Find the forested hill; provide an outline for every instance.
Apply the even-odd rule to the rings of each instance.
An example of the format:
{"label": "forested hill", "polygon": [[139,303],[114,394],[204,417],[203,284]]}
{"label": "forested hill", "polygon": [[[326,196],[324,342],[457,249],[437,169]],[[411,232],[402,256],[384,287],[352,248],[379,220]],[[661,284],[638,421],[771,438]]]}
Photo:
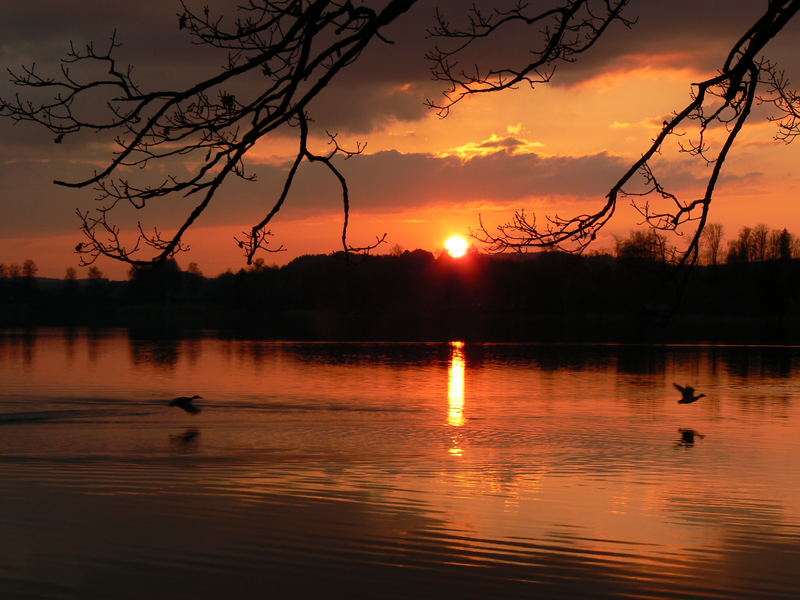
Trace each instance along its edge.
{"label": "forested hill", "polygon": [[303,256],[282,267],[257,266],[212,278],[203,277],[195,265],[184,272],[173,259],[154,271],[133,272],[128,282],[112,282],[103,278],[52,280],[21,276],[0,278],[1,324],[5,326],[79,325],[150,327],[173,329],[222,328],[256,336],[308,339],[439,339],[617,341],[664,341],[799,342],[800,309],[800,260],[783,259],[694,267],[684,290],[673,277],[668,263],[648,258],[601,255],[582,256],[553,252],[524,255],[482,255],[475,252],[459,260],[419,250],[386,255],[345,257],[341,254]]}

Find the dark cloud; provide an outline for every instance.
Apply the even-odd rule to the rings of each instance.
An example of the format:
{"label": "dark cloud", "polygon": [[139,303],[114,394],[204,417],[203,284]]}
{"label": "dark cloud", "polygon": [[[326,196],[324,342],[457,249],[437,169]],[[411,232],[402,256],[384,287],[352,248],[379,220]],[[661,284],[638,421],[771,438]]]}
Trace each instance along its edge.
{"label": "dark cloud", "polygon": [[382,209],[387,206],[399,209],[405,206],[445,203],[462,204],[480,201],[514,202],[532,196],[565,196],[578,197],[599,194],[611,183],[623,164],[620,159],[604,153],[581,157],[544,157],[534,154],[512,154],[502,151],[464,161],[456,157],[438,158],[423,154],[401,154],[397,152],[383,152],[353,160],[351,183],[354,193],[358,193],[360,208]]}
{"label": "dark cloud", "polygon": [[[605,153],[582,156],[544,156],[501,149],[491,154],[464,160],[454,156],[441,157],[420,153],[381,152],[338,161],[337,166],[347,178],[353,210],[362,213],[388,213],[410,211],[436,206],[468,208],[475,205],[505,205],[518,209],[531,199],[582,201],[600,200],[630,164],[625,159]],[[87,163],[76,164],[63,156],[43,161],[24,160],[3,164],[0,172],[0,237],[42,234],[53,234],[76,231],[78,223],[73,210],[77,207],[90,208],[95,205],[92,190],[74,190],[52,185],[52,179],[91,173],[95,166]],[[229,178],[198,222],[198,226],[254,223],[268,212],[281,191],[288,166],[262,164],[251,166],[248,171],[257,175],[256,183]],[[323,165],[304,164],[278,221],[341,211],[341,197],[338,181]],[[121,223],[131,225],[140,220],[166,230],[182,222],[197,200],[178,198],[153,200],[144,212],[123,206],[114,215]],[[657,173],[672,190],[695,188],[701,179],[683,164],[662,160]],[[156,180],[164,174],[154,171],[151,175]],[[730,175],[725,182],[734,183],[737,177]],[[511,145],[520,140],[505,138]]]}
{"label": "dark cloud", "polygon": [[414,121],[424,118],[428,111],[424,103],[427,94],[422,85],[403,86],[398,83],[377,85],[373,83],[354,82],[350,85],[335,85],[324,91],[310,106],[310,114],[318,125],[329,130],[360,134],[382,129],[398,121]]}
{"label": "dark cloud", "polygon": [[[679,68],[693,66],[699,69],[712,70],[720,67],[731,47],[765,10],[765,3],[742,0],[730,0],[724,3],[692,0],[673,0],[669,2],[654,2],[643,0],[632,0],[622,15],[637,22],[629,29],[618,23],[613,24],[589,52],[582,55],[573,63],[561,63],[550,85],[573,84],[608,71],[624,70],[640,63],[641,59],[650,56],[660,57],[659,64]],[[476,64],[484,69],[497,66],[520,68],[526,65],[530,56],[528,52],[541,46],[541,33],[522,25],[510,27],[500,35],[477,44],[460,58],[460,63],[469,67]],[[443,14],[456,26],[465,23],[465,3],[453,2],[442,6]],[[516,1],[483,0],[477,3],[482,10],[515,6]],[[792,24],[780,37],[786,39],[800,28]],[[533,3],[531,11],[544,8],[557,2]],[[446,40],[433,40],[426,43],[440,43],[444,48],[452,45]],[[778,47],[777,52],[782,55],[788,54]]]}
{"label": "dark cloud", "polygon": [[[93,0],[77,3],[65,3],[58,0],[33,0],[22,5],[0,4],[0,61],[3,67],[17,69],[21,65],[37,64],[38,71],[47,76],[57,75],[59,60],[67,55],[71,40],[79,48],[92,41],[99,48],[105,48],[113,31],[121,45],[115,52],[121,68],[134,64],[133,79],[146,91],[186,87],[217,73],[226,60],[226,51],[193,45],[188,35],[178,29],[178,2],[111,3]],[[407,30],[415,32],[411,44],[400,43],[409,39],[405,32],[395,45],[378,41],[362,55],[357,63],[346,70],[309,108],[321,128],[361,133],[383,128],[391,121],[414,121],[426,116],[424,99],[433,92],[426,89],[428,75],[423,57],[424,28],[414,22]],[[9,129],[7,122],[0,122],[0,138],[32,147],[49,145],[53,137],[27,124],[15,130]],[[29,89],[14,88],[4,76],[0,80],[0,96],[8,98],[19,92],[26,98],[45,99]],[[262,80],[259,74],[238,82],[237,94],[252,95],[260,93]],[[232,3],[223,0],[212,2],[188,2],[199,7],[206,3],[223,14],[230,15]],[[103,98],[93,98],[87,110],[104,111]],[[391,36],[397,26],[386,31]]]}
{"label": "dark cloud", "polygon": [[[421,153],[404,154],[396,151],[387,151],[369,155],[360,155],[339,163],[339,168],[347,177],[353,209],[363,212],[395,212],[436,205],[467,206],[474,203],[502,203],[517,207],[528,198],[548,199],[593,200],[601,198],[629,166],[624,159],[604,153],[575,157],[564,156],[546,157],[532,153],[517,154],[501,151],[467,160],[452,156],[443,158]],[[254,169],[258,176],[258,183],[234,182],[223,192],[227,204],[218,206],[212,220],[230,218],[241,219],[250,210],[266,212],[276,197],[286,172],[285,168],[263,165]],[[319,165],[306,165],[301,170],[283,214],[285,218],[317,212],[340,211],[341,202],[338,184],[332,175]],[[684,188],[700,181],[685,168],[666,165],[670,185]],[[252,213],[246,219],[253,220]]]}
{"label": "dark cloud", "polygon": [[[535,154],[511,154],[504,151],[463,161],[455,157],[441,158],[422,153],[410,154],[388,151],[341,160],[338,165],[348,180],[353,208],[363,212],[391,212],[444,204],[467,206],[471,202],[517,203],[528,197],[564,196],[574,198],[601,196],[625,166],[621,159],[604,153],[581,157],[542,157]],[[37,233],[75,230],[76,222],[74,207],[93,207],[92,190],[73,190],[53,185],[52,179],[72,174],[78,167],[83,174],[92,173],[92,164],[76,165],[62,158],[43,163],[27,160],[3,165],[1,171],[0,235],[11,238],[24,232]],[[280,190],[287,171],[283,166],[259,165],[250,169],[259,177],[256,183],[230,179],[201,221],[218,224],[254,221],[273,204]],[[302,167],[281,218],[324,212],[340,211],[341,203],[338,181],[322,165],[308,164]],[[162,228],[174,225],[191,207],[193,202],[177,198],[153,202],[145,211],[122,210],[120,216],[159,223]]]}
{"label": "dark cloud", "polygon": [[[177,24],[178,2],[111,2],[96,0],[69,3],[58,0],[31,0],[24,3],[10,2],[0,4],[0,58],[4,66],[35,62],[47,69],[56,67],[56,59],[65,55],[70,38],[80,44],[93,40],[103,45],[115,28],[122,47],[117,51],[121,62],[135,64],[135,79],[147,89],[185,85],[217,71],[224,61],[224,52],[195,46]],[[436,99],[443,85],[430,81],[429,65],[424,56],[436,43],[447,44],[426,35],[437,7],[456,24],[463,21],[473,0],[452,0],[447,3],[423,0],[385,30],[386,37],[395,43],[374,42],[310,108],[320,127],[360,134],[382,128],[390,121],[415,121],[426,115],[425,97]],[[761,3],[739,0],[721,3],[678,0],[667,2],[632,1],[626,15],[639,21],[630,31],[616,24],[591,51],[572,64],[559,66],[553,85],[573,84],[609,70],[620,70],[637,64],[641,56],[658,55],[662,64],[683,67],[690,61],[700,68],[711,69],[717,67],[732,43],[763,10]],[[538,36],[529,29],[519,27],[475,46],[474,54],[465,54],[461,64],[471,65],[474,59],[481,66],[522,66]],[[794,25],[775,41],[777,55],[789,68],[797,59],[792,36],[799,28]],[[212,10],[229,14],[232,3],[226,0],[204,1],[192,5],[210,4]],[[510,7],[516,0],[480,0],[481,9]],[[243,93],[257,91],[260,80],[256,77],[240,85]],[[0,81],[0,95],[14,92],[6,82]],[[0,122],[0,135],[8,140],[6,124]]]}
{"label": "dark cloud", "polygon": [[[135,77],[148,88],[185,84],[219,69],[225,54],[194,46],[177,25],[178,2],[136,2],[29,0],[0,3],[0,59],[4,67],[34,62],[52,70],[68,48],[70,38],[80,44],[95,40],[102,44],[116,27],[121,62],[136,64]],[[549,157],[501,152],[467,161],[420,154],[384,153],[358,157],[341,164],[350,179],[355,207],[370,210],[392,210],[441,202],[516,201],[529,196],[583,196],[602,194],[620,173],[621,159],[605,154],[577,157]],[[423,99],[436,93],[440,84],[431,81],[424,54],[436,41],[425,37],[437,3],[452,19],[462,18],[473,0],[422,1],[385,31],[394,44],[375,42],[311,107],[317,127],[363,134],[386,126],[389,121],[416,121],[426,114]],[[678,0],[667,2],[633,1],[627,15],[639,18],[631,31],[617,25],[591,51],[574,64],[560,70],[554,82],[570,84],[635,62],[634,55],[658,55],[677,66],[686,66],[687,55],[697,55],[701,68],[716,67],[730,45],[764,8],[762,3],[740,0],[721,3]],[[110,157],[109,139],[89,133],[65,138],[64,144],[54,145],[52,134],[24,125],[12,128],[8,121],[0,121],[0,202],[0,234],[7,236],[23,231],[38,232],[75,227],[73,208],[81,202],[92,204],[90,191],[68,191],[50,184],[55,177],[76,178],[76,169],[84,176]],[[260,183],[227,185],[220,197],[227,209],[212,213],[227,221],[253,220],[251,213],[271,204],[285,174],[279,167],[259,166]],[[305,168],[291,202],[303,210],[339,209],[334,183],[319,165]],[[503,36],[479,47],[481,64],[516,64],[529,48],[530,30]],[[794,23],[775,40],[775,54],[790,68],[797,59],[796,38],[799,25]],[[516,148],[521,141],[512,137],[485,142],[484,147]],[[16,90],[0,79],[0,94],[7,96]],[[213,7],[231,7],[230,0],[204,1]],[[680,170],[675,181],[691,183],[691,175]],[[505,7],[516,2],[495,1],[481,5]],[[155,208],[165,214],[178,213],[174,207]],[[244,84],[245,89],[258,89],[255,79]]]}
{"label": "dark cloud", "polygon": [[85,203],[87,196],[92,197],[84,190],[73,190],[53,185],[52,180],[57,177],[73,176],[75,166],[66,161],[42,161],[22,160],[10,163],[0,162],[0,237],[13,237],[42,234],[57,234],[77,230],[75,208]]}

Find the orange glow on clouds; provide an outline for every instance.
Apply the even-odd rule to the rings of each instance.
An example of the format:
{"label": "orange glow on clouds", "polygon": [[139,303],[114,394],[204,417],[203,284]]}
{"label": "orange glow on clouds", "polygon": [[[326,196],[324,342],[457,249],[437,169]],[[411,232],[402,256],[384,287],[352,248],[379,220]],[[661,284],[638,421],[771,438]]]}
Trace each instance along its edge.
{"label": "orange glow on clouds", "polygon": [[[434,158],[453,156],[463,160],[497,154],[499,165],[505,157],[523,154],[570,159],[606,152],[624,161],[637,158],[661,125],[664,116],[687,102],[691,82],[706,75],[693,65],[692,54],[626,55],[618,68],[568,85],[541,86],[533,92],[523,88],[502,94],[464,100],[445,120],[432,113],[416,121],[388,121],[384,127],[365,135],[343,132],[342,143],[350,148],[358,141],[369,141],[369,153],[392,151],[402,154],[418,153]],[[354,194],[349,236],[355,246],[367,244],[386,231],[389,243],[376,252],[387,252],[394,245],[411,250],[418,248],[432,250],[453,231],[465,231],[477,225],[480,214],[490,228],[506,222],[515,209],[525,208],[529,213],[570,215],[595,210],[620,173],[612,170],[597,191],[587,195],[546,193],[533,185],[525,197],[502,195],[503,186],[489,186],[473,193],[453,186],[451,180],[436,178],[433,168],[429,178],[420,177],[418,187],[408,190],[408,198],[430,198],[430,202],[384,206],[363,201],[365,194]],[[797,149],[773,142],[774,124],[753,119],[745,128],[726,165],[726,174],[717,191],[710,220],[723,223],[727,240],[742,226],[759,224],[800,231],[800,215],[793,203],[800,185],[796,171]],[[274,229],[274,246],[286,246],[287,252],[260,255],[269,264],[284,264],[302,254],[326,253],[340,249],[341,215],[333,187],[331,209],[303,209],[282,213]],[[0,237],[0,262],[21,264],[30,257],[38,263],[41,276],[61,278],[67,266],[76,266],[75,244],[82,239],[74,221],[49,235],[11,231]],[[193,227],[185,238],[192,252],[176,256],[182,268],[196,261],[205,275],[213,277],[231,267],[235,271],[247,265],[232,238],[253,225],[249,220],[231,223],[213,215],[200,226]],[[295,139],[289,135],[260,143],[248,157],[253,164],[283,164],[297,152]],[[639,214],[629,206],[621,206],[619,214],[590,250],[607,250],[614,247],[613,235],[623,236],[639,224]],[[104,260],[97,265],[109,278],[127,279],[128,265]],[[450,238],[444,246],[451,257],[464,256],[470,247],[463,238]],[[702,175],[703,166],[681,161],[681,168]],[[673,145],[664,151],[667,158],[684,161]],[[320,137],[312,140],[316,152],[328,141]],[[270,197],[276,190],[264,184],[263,195]],[[73,205],[72,197],[65,197],[64,204]],[[398,88],[401,93],[411,89],[405,85]],[[54,196],[65,191],[53,187]],[[85,270],[78,269],[79,277],[85,277]]]}

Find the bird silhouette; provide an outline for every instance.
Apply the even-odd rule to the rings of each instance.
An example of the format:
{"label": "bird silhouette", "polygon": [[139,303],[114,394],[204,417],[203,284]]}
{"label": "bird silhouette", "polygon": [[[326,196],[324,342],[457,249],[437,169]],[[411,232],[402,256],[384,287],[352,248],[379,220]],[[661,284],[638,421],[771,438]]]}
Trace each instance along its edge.
{"label": "bird silhouette", "polygon": [[696,401],[701,397],[705,397],[705,394],[694,395],[695,389],[691,386],[681,386],[676,383],[673,383],[674,387],[682,394],[682,398],[677,403],[685,404],[692,403]]}
{"label": "bird silhouette", "polygon": [[193,404],[193,400],[203,398],[198,395],[194,395],[190,397],[183,396],[173,399],[169,404],[169,406],[177,406],[179,407],[188,413],[193,414],[201,413],[201,409]]}

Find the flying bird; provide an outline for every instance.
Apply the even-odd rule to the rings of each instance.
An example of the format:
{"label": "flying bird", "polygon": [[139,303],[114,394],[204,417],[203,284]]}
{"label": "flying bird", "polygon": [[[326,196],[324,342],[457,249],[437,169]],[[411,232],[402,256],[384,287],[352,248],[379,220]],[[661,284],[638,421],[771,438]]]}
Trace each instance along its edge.
{"label": "flying bird", "polygon": [[705,394],[694,395],[695,389],[691,386],[681,386],[676,383],[673,383],[674,387],[680,392],[682,396],[678,403],[685,404],[692,403],[696,401],[700,398],[705,396]]}
{"label": "flying bird", "polygon": [[169,404],[169,406],[177,406],[179,407],[188,413],[193,414],[201,413],[201,409],[193,404],[193,400],[203,398],[198,395],[194,395],[190,397],[183,396],[173,399]]}

